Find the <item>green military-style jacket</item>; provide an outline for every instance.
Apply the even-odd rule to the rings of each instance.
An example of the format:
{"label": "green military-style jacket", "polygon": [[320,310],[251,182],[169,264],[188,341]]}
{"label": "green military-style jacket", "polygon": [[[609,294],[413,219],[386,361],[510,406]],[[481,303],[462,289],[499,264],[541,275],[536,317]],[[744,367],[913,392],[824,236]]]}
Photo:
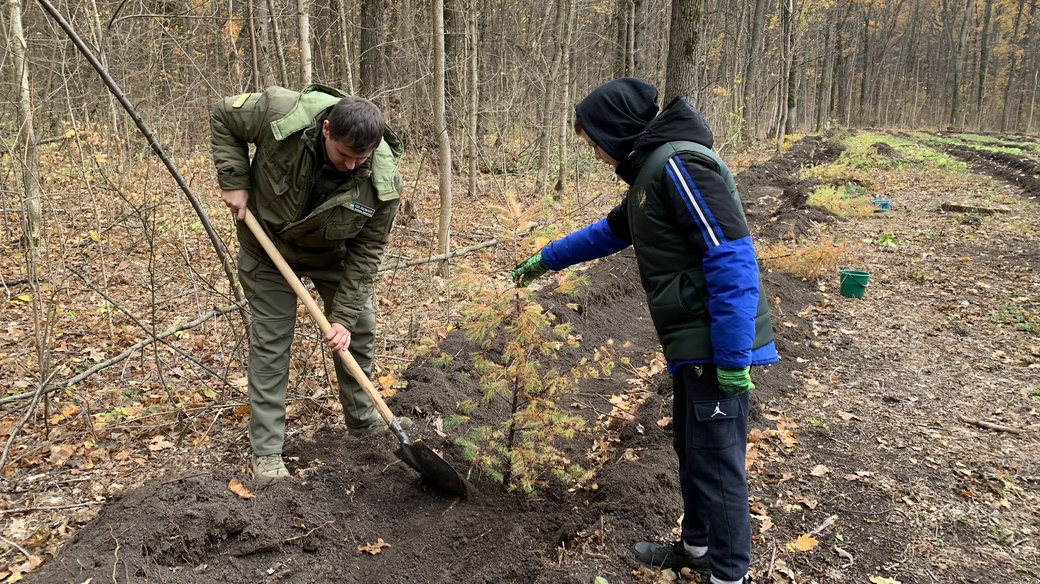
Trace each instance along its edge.
{"label": "green military-style jacket", "polygon": [[[274,86],[261,93],[247,93],[220,100],[211,112],[212,154],[221,190],[248,189],[248,207],[290,265],[326,266],[341,262],[344,271],[328,320],[351,329],[372,292],[373,279],[380,263],[399,204],[404,184],[397,170],[403,153],[403,144],[388,126],[375,153],[314,210],[303,216],[315,172],[317,140],[321,139],[321,129],[317,121],[320,114],[344,97],[338,90],[315,84],[297,92]],[[237,231],[242,251],[262,261],[270,261],[257,240],[243,225]],[[256,145],[250,161],[249,144]]]}

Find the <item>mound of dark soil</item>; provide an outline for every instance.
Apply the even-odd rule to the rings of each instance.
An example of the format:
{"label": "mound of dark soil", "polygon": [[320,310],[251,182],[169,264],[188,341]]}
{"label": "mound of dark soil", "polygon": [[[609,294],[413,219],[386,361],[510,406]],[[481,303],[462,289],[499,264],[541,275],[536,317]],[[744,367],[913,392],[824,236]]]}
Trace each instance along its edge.
{"label": "mound of dark soil", "polygon": [[835,160],[841,153],[841,147],[820,137],[812,136],[799,141],[786,152],[761,164],[755,165],[738,174],[735,178],[745,206],[745,212],[757,238],[768,240],[796,240],[819,224],[832,220],[833,216],[825,210],[805,205],[808,195],[817,185],[819,181],[799,179],[800,168],[823,164]]}
{"label": "mound of dark soil", "polygon": [[890,158],[901,158],[901,154],[889,144],[882,142],[877,142],[871,145],[871,146],[878,155],[884,156]]}
{"label": "mound of dark soil", "polygon": [[947,145],[946,151],[966,162],[973,171],[1000,179],[1016,185],[1020,187],[1023,195],[1032,199],[1040,198],[1040,164],[1029,158],[1002,152],[979,150],[969,146]]}

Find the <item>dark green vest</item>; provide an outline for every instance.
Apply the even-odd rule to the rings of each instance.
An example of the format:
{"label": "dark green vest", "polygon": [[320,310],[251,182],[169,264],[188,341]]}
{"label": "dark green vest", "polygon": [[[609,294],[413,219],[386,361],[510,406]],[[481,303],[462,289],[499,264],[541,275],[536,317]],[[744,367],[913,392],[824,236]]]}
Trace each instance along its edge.
{"label": "dark green vest", "polygon": [[[638,166],[640,170],[627,195],[628,217],[643,286],[647,296],[650,313],[668,361],[702,360],[711,361],[714,354],[711,341],[707,286],[700,257],[693,254],[688,241],[688,234],[681,232],[674,220],[674,211],[662,182],[666,177],[664,167],[668,159],[677,154],[691,154],[707,162],[723,179],[743,216],[742,206],[732,174],[715,152],[697,143],[680,141],[665,144],[652,151]],[[760,283],[755,323],[756,328],[753,349],[774,341],[767,301]]]}

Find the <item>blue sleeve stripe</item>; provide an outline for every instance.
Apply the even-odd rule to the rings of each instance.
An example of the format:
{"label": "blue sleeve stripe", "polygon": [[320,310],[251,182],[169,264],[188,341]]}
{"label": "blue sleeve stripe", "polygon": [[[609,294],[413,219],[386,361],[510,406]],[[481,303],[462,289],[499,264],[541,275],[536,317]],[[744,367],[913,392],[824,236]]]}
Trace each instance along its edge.
{"label": "blue sleeve stripe", "polygon": [[683,165],[677,154],[668,160],[669,168],[673,171],[670,175],[676,183],[680,193],[684,195],[695,210],[695,220],[699,220],[703,225],[703,229],[709,234],[710,238],[706,238],[706,242],[710,242],[716,247],[726,240],[722,232],[699,191]]}
{"label": "blue sleeve stripe", "polygon": [[675,173],[671,165],[666,165],[665,169],[675,188],[678,193],[680,198],[689,211],[694,220],[693,222],[698,228],[704,241],[708,244],[711,240],[708,232],[704,227],[704,223],[698,220],[698,213],[692,205],[689,198],[683,188],[678,177]]}

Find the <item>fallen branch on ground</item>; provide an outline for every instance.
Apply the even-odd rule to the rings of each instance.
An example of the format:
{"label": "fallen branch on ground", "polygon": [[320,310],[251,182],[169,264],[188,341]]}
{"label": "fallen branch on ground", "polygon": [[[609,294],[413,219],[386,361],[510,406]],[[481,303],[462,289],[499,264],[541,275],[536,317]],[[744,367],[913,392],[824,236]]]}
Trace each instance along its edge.
{"label": "fallen branch on ground", "polygon": [[1023,434],[1022,430],[1017,428],[999,425],[994,423],[972,419],[958,413],[958,419],[965,423],[989,430],[1018,434]]}
{"label": "fallen branch on ground", "polygon": [[0,509],[0,515],[10,515],[30,512],[74,509],[104,504],[104,501],[88,501],[86,502],[66,505],[44,506],[6,509]]}
{"label": "fallen branch on ground", "polygon": [[942,203],[940,206],[941,210],[948,212],[963,213],[974,213],[982,215],[993,215],[997,213],[1008,213],[1009,209],[985,207],[976,205],[952,203]]}

